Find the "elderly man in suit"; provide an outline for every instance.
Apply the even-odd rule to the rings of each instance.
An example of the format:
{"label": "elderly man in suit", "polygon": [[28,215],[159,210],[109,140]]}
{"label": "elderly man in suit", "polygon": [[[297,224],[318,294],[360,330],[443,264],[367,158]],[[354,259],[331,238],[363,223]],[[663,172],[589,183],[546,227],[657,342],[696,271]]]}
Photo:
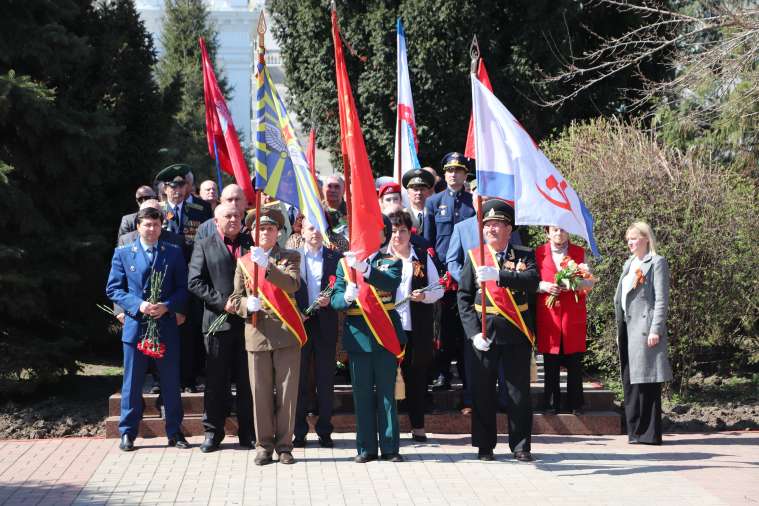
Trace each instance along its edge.
{"label": "elderly man in suit", "polygon": [[[136,218],[137,212],[135,212],[122,216],[117,235],[117,239],[125,234],[136,230]],[[139,210],[144,202],[150,199],[156,199],[157,197],[155,191],[150,186],[144,185],[136,189],[135,199]]]}
{"label": "elderly man in suit", "polygon": [[[244,225],[244,218],[247,207],[247,200],[241,187],[236,184],[228,184],[222,191],[220,198],[220,204],[232,204],[237,208],[241,215],[241,225]],[[201,224],[198,228],[195,238],[196,241],[200,241],[209,236],[217,233],[217,225],[214,218],[210,218]]]}
{"label": "elderly man in suit", "polygon": [[309,380],[309,367],[314,362],[316,392],[319,417],[315,427],[318,438],[319,445],[323,447],[333,447],[331,418],[333,407],[333,397],[338,321],[337,313],[330,305],[330,296],[321,294],[329,285],[330,279],[335,277],[341,254],[323,246],[323,238],[321,232],[304,217],[301,232],[305,244],[298,250],[301,256],[300,272],[301,276],[301,285],[295,297],[300,310],[304,312],[310,305],[317,304],[314,312],[306,316],[305,326],[309,339],[301,350],[301,362],[300,383],[293,440],[294,447],[305,447],[307,434],[309,429],[306,417],[308,394],[312,386]]}
{"label": "elderly man in suit", "polygon": [[[280,248],[277,239],[285,218],[278,209],[264,207],[258,220],[259,236],[258,245],[251,248],[249,253],[238,260],[234,280],[234,290],[229,300],[236,313],[245,320],[245,339],[253,401],[256,448],[255,465],[264,465],[272,462],[272,454],[276,450],[281,464],[293,464],[295,460],[292,455],[294,423],[300,372],[301,347],[307,338],[301,317],[292,298],[300,285],[300,255],[295,251]],[[255,230],[252,226],[255,215],[251,214],[245,221],[255,235]],[[258,286],[254,291],[254,277],[257,270]]]}
{"label": "elderly man in suit", "polygon": [[[227,411],[227,396],[232,376],[236,382],[236,407],[239,443],[242,447],[251,448],[253,440],[253,426],[252,401],[242,319],[235,314],[234,307],[227,302],[232,292],[237,259],[247,253],[253,244],[249,234],[240,234],[242,214],[234,204],[224,203],[215,208],[216,233],[196,242],[189,267],[188,282],[189,290],[204,303],[204,313],[202,327],[206,351],[206,387],[204,393],[205,412],[203,420],[205,439],[200,448],[201,452],[207,453],[217,450],[225,435],[224,427]],[[214,334],[209,334],[209,328],[219,315],[227,312],[227,320]]]}
{"label": "elderly man in suit", "polygon": [[[122,342],[124,357],[124,372],[119,430],[121,435],[120,449],[124,451],[132,450],[142,416],[142,388],[149,358],[136,348],[148,318],[157,319],[161,343],[165,345],[164,357],[156,359],[160,375],[165,409],[166,431],[169,446],[188,448],[189,444],[180,430],[183,414],[180,397],[179,372],[180,340],[177,325],[177,313],[182,311],[187,298],[187,270],[180,248],[160,239],[162,215],[158,209],[147,208],[138,212],[137,223],[139,239],[130,244],[116,248],[106,288],[107,295],[115,303],[123,307],[127,316],[122,334]],[[150,279],[153,272],[164,272],[159,302],[149,302]]]}

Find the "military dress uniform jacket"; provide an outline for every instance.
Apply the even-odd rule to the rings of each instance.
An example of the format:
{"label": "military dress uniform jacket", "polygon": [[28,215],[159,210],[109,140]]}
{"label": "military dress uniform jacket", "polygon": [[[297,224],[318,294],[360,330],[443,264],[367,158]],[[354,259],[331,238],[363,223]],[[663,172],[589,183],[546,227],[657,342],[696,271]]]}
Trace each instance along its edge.
{"label": "military dress uniform jacket", "polygon": [[[345,322],[347,332],[343,333],[342,342],[343,347],[347,353],[366,353],[383,349],[370,330],[355,300],[351,305],[346,304],[344,297],[346,285],[345,274],[343,270],[343,261],[338,265],[334,292],[331,298],[331,304],[334,309],[340,311],[345,310],[347,314]],[[376,288],[382,302],[387,309],[401,345],[405,345],[406,337],[400,318],[394,308],[394,298],[402,277],[402,260],[386,253],[378,253],[369,262],[371,269],[366,281]]]}
{"label": "military dress uniform jacket", "polygon": [[436,194],[427,199],[426,204],[425,222],[423,229],[425,239],[430,242],[440,259],[445,260],[454,225],[476,214],[471,193],[462,190],[455,192],[448,188],[442,192]]}
{"label": "military dress uniform jacket", "polygon": [[[513,294],[516,304],[528,327],[533,327],[533,321],[530,316],[529,303],[534,298],[539,282],[539,278],[533,251],[526,247],[508,245],[506,252],[506,261],[512,262],[516,265],[520,259],[527,266],[526,270],[520,271],[501,268],[498,285],[509,288]],[[481,324],[480,313],[475,309],[475,305],[480,306],[482,294],[476,279],[476,272],[468,253],[460,276],[458,298],[458,305],[463,326],[468,339],[481,332]],[[495,344],[508,344],[528,339],[519,329],[500,315],[488,313],[487,324],[487,339],[494,339]],[[488,306],[493,307],[489,300]]]}
{"label": "military dress uniform jacket", "polygon": [[[126,316],[122,334],[122,342],[133,344],[139,340],[141,331],[140,325],[145,316],[139,311],[140,306],[149,296],[149,281],[151,266],[139,240],[116,248],[113,256],[111,269],[106,287],[107,296],[116,304],[123,308]],[[166,303],[168,310],[159,320],[161,340],[170,343],[178,343],[178,333],[175,314],[183,310],[187,299],[187,271],[180,247],[160,239],[156,244],[157,251],[152,268],[165,273],[162,285],[160,301]]]}
{"label": "military dress uniform jacket", "polygon": [[[188,253],[191,253],[198,227],[211,217],[207,210],[203,205],[193,202],[186,201],[182,204],[181,223],[178,222],[178,218],[174,215],[169,204],[164,201],[163,208],[165,218],[163,222],[163,228],[184,236]],[[189,254],[186,260],[189,262]]]}
{"label": "military dress uniform jacket", "polygon": [[[252,292],[246,282],[246,277],[238,261],[234,277],[234,291],[230,299],[237,305],[237,314],[246,321],[245,332],[246,351],[255,352],[269,351],[299,345],[297,338],[265,303],[258,313],[257,326],[253,327],[251,318],[252,314],[247,312],[247,298]],[[300,286],[300,254],[296,251],[283,249],[275,244],[269,254],[269,261],[265,273],[265,279],[285,291],[288,295],[293,296]]]}

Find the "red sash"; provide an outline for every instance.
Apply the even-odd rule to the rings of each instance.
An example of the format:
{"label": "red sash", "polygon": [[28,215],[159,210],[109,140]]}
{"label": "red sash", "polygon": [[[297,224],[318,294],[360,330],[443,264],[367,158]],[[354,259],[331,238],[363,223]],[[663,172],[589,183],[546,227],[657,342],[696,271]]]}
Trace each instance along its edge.
{"label": "red sash", "polygon": [[405,349],[400,343],[393,323],[388,311],[384,306],[374,287],[365,281],[363,276],[357,274],[355,281],[351,277],[351,270],[348,266],[345,258],[341,259],[344,274],[347,282],[355,282],[359,290],[356,302],[367,325],[378,343],[392,354],[401,362],[405,354]]}
{"label": "red sash", "polygon": [[308,338],[303,321],[293,299],[283,290],[267,280],[265,276],[266,270],[262,268],[252,261],[249,253],[237,259],[246,277],[247,282],[252,286],[254,269],[258,269],[258,295],[271,309],[288,329],[297,339],[301,347],[306,343]]}
{"label": "red sash", "polygon": [[[502,316],[519,329],[534,346],[534,336],[525,322],[510,289],[506,287],[498,286],[494,280],[486,282],[484,291],[487,296],[488,304],[493,306],[498,312]],[[484,266],[498,267],[495,251],[489,245],[484,256]],[[470,258],[475,269],[479,267],[480,249],[475,248],[469,251]]]}

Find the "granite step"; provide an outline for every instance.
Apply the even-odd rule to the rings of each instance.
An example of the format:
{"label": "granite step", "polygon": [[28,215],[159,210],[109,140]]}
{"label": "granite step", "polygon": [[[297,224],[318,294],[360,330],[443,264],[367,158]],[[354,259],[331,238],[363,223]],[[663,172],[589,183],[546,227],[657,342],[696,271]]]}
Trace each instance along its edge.
{"label": "granite step", "polygon": [[[592,411],[577,415],[567,414],[551,415],[536,412],[533,416],[533,434],[582,435],[621,435],[622,425],[621,415],[614,411]],[[471,430],[471,418],[457,412],[430,413],[425,416],[425,429],[429,434],[469,434]],[[144,437],[165,437],[164,420],[157,416],[147,416],[141,421],[139,436]],[[355,432],[355,416],[347,413],[333,415],[332,420],[336,433]],[[203,435],[202,415],[190,415],[183,418],[182,431],[187,436]],[[106,420],[106,438],[118,438],[118,416],[109,416]],[[226,419],[225,431],[229,436],[237,433],[237,421],[233,416]],[[498,413],[498,431],[506,434],[508,430],[507,415]],[[410,431],[410,425],[407,416],[401,414],[399,418],[401,431],[406,432]],[[312,433],[317,417],[308,416]]]}

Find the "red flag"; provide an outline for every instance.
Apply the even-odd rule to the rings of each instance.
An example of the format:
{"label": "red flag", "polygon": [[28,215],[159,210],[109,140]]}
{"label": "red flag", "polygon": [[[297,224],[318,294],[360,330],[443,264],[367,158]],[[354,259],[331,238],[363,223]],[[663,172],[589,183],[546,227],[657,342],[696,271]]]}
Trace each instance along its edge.
{"label": "red flag", "polygon": [[336,75],[342,150],[344,165],[350,176],[350,195],[349,208],[351,212],[349,225],[350,235],[350,250],[356,253],[359,260],[363,260],[378,250],[381,245],[381,232],[384,228],[383,221],[374,185],[374,181],[345,64],[336,11],[332,9],[332,32],[335,54]]}
{"label": "red flag", "polygon": [[315,137],[316,133],[316,129],[312,127],[309,134],[309,138],[308,145],[306,151],[306,156],[308,164],[311,174],[316,181],[315,153],[316,149],[316,142]]}
{"label": "red flag", "polygon": [[234,124],[217,81],[202,37],[200,37],[199,42],[202,53],[202,62],[206,120],[207,137],[209,153],[212,159],[218,158],[222,170],[235,177],[235,181],[243,190],[250,204],[254,203],[255,199],[249,170],[242,152]]}
{"label": "red flag", "polygon": [[[473,114],[470,114],[470,119],[467,136],[466,145],[464,153],[465,156],[470,159],[475,159],[474,130],[474,121]],[[488,90],[493,91],[491,83],[482,58],[481,57],[478,63],[477,78]]]}

